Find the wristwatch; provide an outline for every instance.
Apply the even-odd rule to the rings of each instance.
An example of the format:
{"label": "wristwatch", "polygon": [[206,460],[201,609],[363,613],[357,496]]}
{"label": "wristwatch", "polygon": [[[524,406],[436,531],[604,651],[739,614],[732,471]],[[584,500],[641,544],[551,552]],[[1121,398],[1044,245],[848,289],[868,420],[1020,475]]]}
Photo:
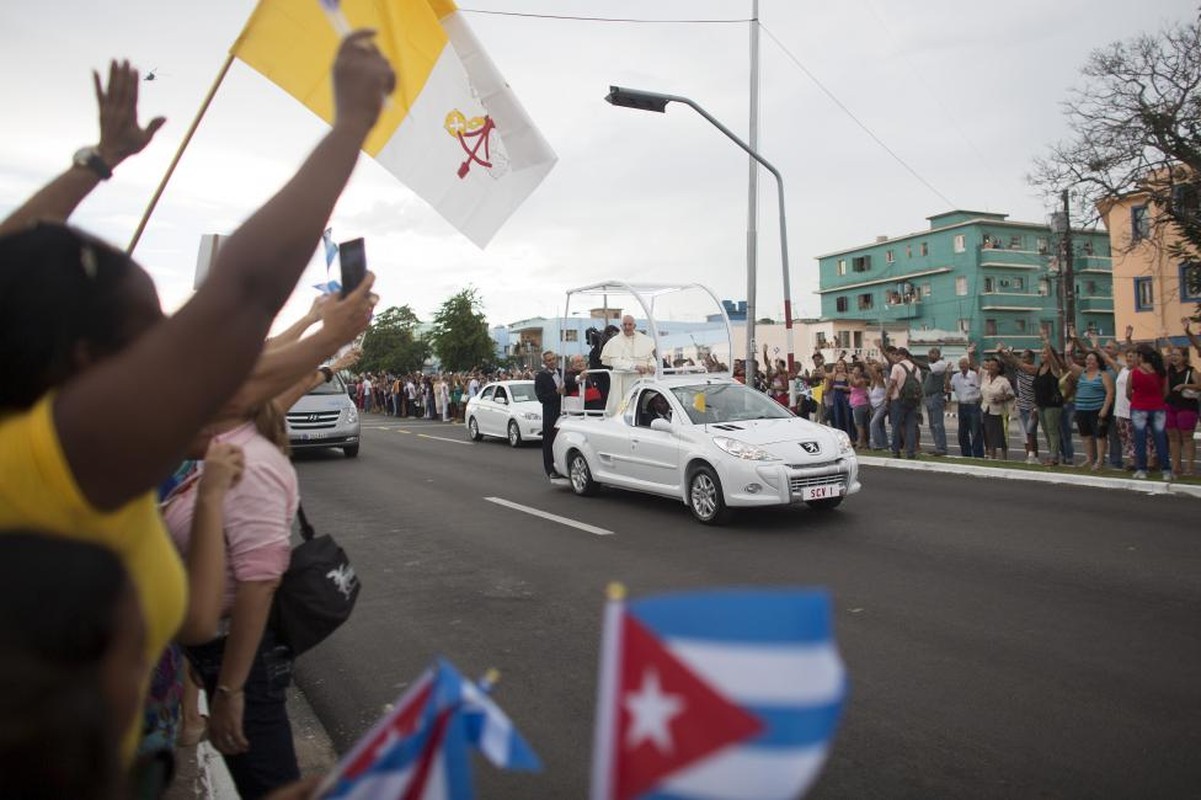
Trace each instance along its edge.
{"label": "wristwatch", "polygon": [[96,146],[88,146],[80,149],[73,155],[73,165],[90,169],[99,176],[103,181],[112,177],[112,168],[105,162]]}

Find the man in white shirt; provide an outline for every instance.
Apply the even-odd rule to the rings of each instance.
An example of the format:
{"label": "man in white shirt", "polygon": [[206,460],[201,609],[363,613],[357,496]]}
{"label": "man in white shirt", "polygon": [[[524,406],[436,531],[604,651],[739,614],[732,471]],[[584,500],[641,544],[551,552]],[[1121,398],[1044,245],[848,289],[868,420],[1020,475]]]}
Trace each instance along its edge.
{"label": "man in white shirt", "polygon": [[605,345],[601,354],[601,363],[611,369],[621,371],[635,371],[641,374],[653,373],[655,369],[654,343],[651,338],[636,330],[634,317],[626,314],[622,320],[622,333],[612,337]]}
{"label": "man in white shirt", "polygon": [[[980,377],[970,357],[964,357],[959,360],[959,370],[952,375],[950,381],[952,391],[956,400],[958,420],[958,439],[962,457],[983,458],[984,452],[982,430]],[[974,352],[974,347],[969,346],[969,356]]]}

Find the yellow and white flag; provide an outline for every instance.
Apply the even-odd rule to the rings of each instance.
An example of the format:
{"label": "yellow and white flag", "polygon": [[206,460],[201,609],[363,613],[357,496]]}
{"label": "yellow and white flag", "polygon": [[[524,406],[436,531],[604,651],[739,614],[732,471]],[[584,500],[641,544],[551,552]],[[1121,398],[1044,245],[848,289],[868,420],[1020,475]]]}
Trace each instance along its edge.
{"label": "yellow and white flag", "polygon": [[373,28],[378,32],[375,42],[394,67],[398,86],[362,148],[481,248],[551,170],[557,158],[450,0],[261,0],[230,52],[332,124],[334,112],[330,70],[340,39],[327,9],[356,28]]}

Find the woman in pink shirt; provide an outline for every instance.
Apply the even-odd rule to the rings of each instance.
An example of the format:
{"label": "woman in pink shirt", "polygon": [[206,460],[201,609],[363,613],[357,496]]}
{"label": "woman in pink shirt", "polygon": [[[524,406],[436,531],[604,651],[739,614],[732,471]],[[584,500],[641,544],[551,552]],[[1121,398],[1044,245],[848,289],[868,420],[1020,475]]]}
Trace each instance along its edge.
{"label": "woman in pink shirt", "polygon": [[[187,648],[188,657],[199,672],[211,702],[209,729],[211,742],[223,755],[241,797],[251,800],[300,777],[285,702],[285,690],[291,681],[292,655],[286,647],[277,643],[268,623],[274,593],[291,560],[290,529],[298,504],[298,478],[285,452],[287,444],[282,418],[272,402],[266,403],[253,418],[213,438],[242,448],[245,463],[241,481],[227,492],[223,508],[226,546],[225,592],[218,638],[206,644]],[[197,493],[184,490],[163,510],[166,523],[181,552],[187,552]]]}
{"label": "woman in pink shirt", "polygon": [[1162,355],[1149,345],[1143,344],[1135,349],[1135,364],[1131,370],[1126,389],[1130,403],[1132,424],[1134,431],[1135,467],[1134,477],[1140,480],[1147,477],[1147,434],[1150,427],[1164,481],[1169,481],[1173,479],[1165,430],[1166,426],[1166,411],[1165,396],[1167,389],[1167,378]]}

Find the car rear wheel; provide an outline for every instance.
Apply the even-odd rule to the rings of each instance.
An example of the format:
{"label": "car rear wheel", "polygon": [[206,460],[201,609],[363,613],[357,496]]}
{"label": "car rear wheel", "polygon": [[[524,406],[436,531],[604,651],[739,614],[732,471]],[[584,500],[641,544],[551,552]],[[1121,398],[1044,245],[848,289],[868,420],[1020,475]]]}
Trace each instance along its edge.
{"label": "car rear wheel", "polygon": [[568,475],[574,493],[581,496],[590,496],[596,493],[598,486],[592,477],[586,458],[579,451],[573,450],[568,455]]}
{"label": "car rear wheel", "polygon": [[815,510],[822,511],[831,510],[839,506],[843,502],[844,497],[833,497],[818,500],[806,501],[806,505]]}
{"label": "car rear wheel", "polygon": [[483,437],[479,430],[478,424],[476,419],[474,416],[468,419],[468,425],[467,423],[469,438],[473,441],[480,441]]}
{"label": "car rear wheel", "polygon": [[511,447],[520,447],[522,443],[522,439],[519,426],[516,421],[511,420],[508,425],[508,441]]}
{"label": "car rear wheel", "polygon": [[729,521],[732,511],[726,506],[720,480],[715,472],[709,465],[702,465],[695,468],[690,474],[688,482],[688,502],[689,508],[695,519],[703,524],[712,525],[722,524]]}
{"label": "car rear wheel", "polygon": [[356,458],[359,454],[360,445],[354,445],[343,447],[342,449],[346,458]]}

